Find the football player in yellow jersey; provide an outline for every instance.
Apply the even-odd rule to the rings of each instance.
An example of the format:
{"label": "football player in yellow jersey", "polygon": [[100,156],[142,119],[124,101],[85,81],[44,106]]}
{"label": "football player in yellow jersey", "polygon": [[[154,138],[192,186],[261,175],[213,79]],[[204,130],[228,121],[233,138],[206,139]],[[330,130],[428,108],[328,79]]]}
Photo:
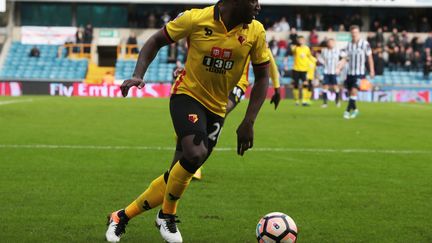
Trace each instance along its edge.
{"label": "football player in yellow jersey", "polygon": [[[250,59],[248,61],[242,76],[236,87],[230,92],[226,110],[227,111],[226,116],[240,103],[241,99],[245,93],[247,88],[249,85],[249,69]],[[270,78],[272,81],[274,89],[274,93],[271,99],[270,103],[275,105],[275,111],[279,105],[280,99],[280,88],[279,73],[278,68],[270,49],[267,49],[269,54],[270,60],[270,71],[269,69]],[[202,178],[202,168],[200,167],[193,176],[194,179],[201,180]]]}
{"label": "football player in yellow jersey", "polygon": [[302,36],[298,36],[297,41],[298,45],[293,45],[291,48],[292,54],[293,52],[294,62],[292,75],[293,83],[293,94],[296,104],[296,105],[300,105],[300,99],[305,107],[309,105],[306,101],[304,95],[302,91],[308,89],[307,72],[309,68],[310,62],[316,61],[312,55],[309,47],[305,43],[305,38]]}
{"label": "football player in yellow jersey", "polygon": [[194,9],[184,12],[147,40],[140,52],[132,79],[123,82],[121,89],[123,96],[127,96],[129,89],[134,86],[141,88],[145,85],[143,78],[148,67],[161,47],[184,38],[188,38],[189,48],[185,69],[174,84],[170,101],[170,114],[178,139],[176,151],[177,161],[169,170],[152,181],[146,191],[124,209],[111,213],[109,217],[106,239],[111,242],[119,242],[129,220],[143,212],[162,205],[156,217],[156,225],[163,239],[168,242],[182,242],[183,240],[177,225],[178,221],[176,215],[178,202],[187,188],[195,172],[209,157],[216,143],[223,124],[229,95],[241,77],[249,55],[254,68],[255,82],[245,116],[237,130],[237,153],[242,156],[253,144],[253,125],[266,96],[269,79],[269,56],[266,50],[265,31],[261,23],[253,19],[261,9],[258,0],[221,0],[216,5],[201,9]]}
{"label": "football player in yellow jersey", "polygon": [[315,77],[316,67],[316,63],[317,59],[313,57],[309,59],[309,63],[308,70],[306,75],[307,83],[303,85],[303,89],[302,90],[303,96],[302,103],[308,105],[312,104],[311,103],[311,99],[313,90],[313,85],[312,83]]}

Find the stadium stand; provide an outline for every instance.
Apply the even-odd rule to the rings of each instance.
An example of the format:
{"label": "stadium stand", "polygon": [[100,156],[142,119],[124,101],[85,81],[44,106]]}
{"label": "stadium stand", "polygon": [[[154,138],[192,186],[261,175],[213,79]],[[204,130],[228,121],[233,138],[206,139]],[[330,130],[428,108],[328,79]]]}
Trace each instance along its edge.
{"label": "stadium stand", "polygon": [[[176,65],[172,63],[168,63],[168,46],[164,46],[160,51],[150,66],[146,74],[145,79],[148,82],[165,82],[169,83],[173,81],[173,71]],[[116,63],[116,67],[115,80],[122,80],[130,78],[132,74],[135,67],[136,61],[135,59],[118,59]]]}
{"label": "stadium stand", "polygon": [[59,46],[55,45],[35,45],[40,51],[40,57],[29,57],[30,50],[33,48],[33,45],[26,45],[19,42],[14,42],[9,49],[6,59],[0,71],[0,79],[9,79],[14,80],[18,79],[35,80],[65,80],[78,81],[84,79],[87,71],[88,61],[87,59],[74,60],[63,57],[58,57],[58,52]]}

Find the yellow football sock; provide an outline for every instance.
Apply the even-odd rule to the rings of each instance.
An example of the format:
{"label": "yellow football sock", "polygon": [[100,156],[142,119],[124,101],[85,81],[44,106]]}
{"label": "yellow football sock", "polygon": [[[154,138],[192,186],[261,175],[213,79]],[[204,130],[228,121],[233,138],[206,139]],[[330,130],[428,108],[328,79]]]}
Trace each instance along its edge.
{"label": "yellow football sock", "polygon": [[293,89],[293,93],[294,99],[297,103],[299,100],[299,89]]}
{"label": "yellow football sock", "polygon": [[311,92],[307,89],[309,88],[303,88],[302,91],[303,95],[302,100],[303,103],[309,103],[310,101],[310,94]]}
{"label": "yellow football sock", "polygon": [[166,190],[162,207],[163,214],[176,214],[177,205],[179,200],[188,186],[192,178],[193,174],[185,170],[180,164],[178,161],[170,171],[170,175],[169,176]]}
{"label": "yellow football sock", "polygon": [[143,193],[134,201],[130,205],[126,207],[125,212],[130,219],[138,215],[143,212],[156,207],[162,204],[165,193],[166,188],[166,184],[164,178],[164,174],[163,174],[151,182],[151,183],[144,193]]}

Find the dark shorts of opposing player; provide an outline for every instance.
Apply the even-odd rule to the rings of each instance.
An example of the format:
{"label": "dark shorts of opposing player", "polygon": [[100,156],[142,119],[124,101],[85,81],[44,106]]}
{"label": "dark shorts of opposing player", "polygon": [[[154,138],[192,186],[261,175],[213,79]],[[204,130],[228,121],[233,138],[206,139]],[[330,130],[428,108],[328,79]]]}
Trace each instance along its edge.
{"label": "dark shorts of opposing player", "polygon": [[345,81],[345,87],[349,90],[353,89],[354,88],[358,89],[359,87],[359,82],[360,80],[365,78],[365,75],[348,75]]}
{"label": "dark shorts of opposing player", "polygon": [[224,123],[224,118],[217,115],[211,112],[195,99],[185,94],[180,94],[176,95],[172,95],[170,101],[170,112],[175,131],[178,137],[176,149],[178,151],[183,151],[180,140],[184,137],[190,135],[195,135],[194,143],[199,144],[202,140],[208,149],[209,156],[216,144]]}
{"label": "dark shorts of opposing player", "polygon": [[307,81],[307,72],[301,72],[293,70],[292,73],[293,85],[295,89],[298,89],[300,85]]}
{"label": "dark shorts of opposing player", "polygon": [[239,86],[236,86],[230,93],[228,97],[231,102],[232,102],[234,107],[233,108],[237,106],[241,101],[241,100],[245,93]]}
{"label": "dark shorts of opposing player", "polygon": [[324,74],[323,84],[326,85],[335,85],[339,84],[337,82],[337,75],[328,74]]}

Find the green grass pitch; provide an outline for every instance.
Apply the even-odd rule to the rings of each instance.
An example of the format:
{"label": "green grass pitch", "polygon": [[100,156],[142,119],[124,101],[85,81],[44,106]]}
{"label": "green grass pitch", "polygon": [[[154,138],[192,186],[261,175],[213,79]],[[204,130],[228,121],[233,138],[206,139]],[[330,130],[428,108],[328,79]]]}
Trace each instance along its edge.
{"label": "green grass pitch", "polygon": [[[359,103],[361,115],[355,120],[342,119],[343,108],[337,109],[332,103],[328,109],[319,108],[319,102],[308,108],[294,106],[292,101],[283,101],[277,111],[266,101],[255,125],[255,151],[248,151],[244,157],[237,156],[234,150],[236,143],[235,131],[245,111],[247,101],[242,103],[227,119],[218,146],[221,150],[215,151],[204,167],[204,181],[193,182],[180,202],[178,213],[182,222],[179,226],[186,242],[255,242],[255,226],[262,215],[279,210],[293,217],[300,229],[298,242],[432,242],[432,105],[383,103],[379,104]],[[124,207],[143,191],[151,180],[166,170],[172,158],[172,152],[164,148],[174,146],[174,134],[170,119],[167,99],[118,99],[39,97],[0,97],[0,242],[104,242],[106,215],[112,211]],[[130,222],[121,242],[163,242],[153,224],[157,210],[152,210],[141,215]],[[55,145],[52,147],[38,147],[32,145]],[[110,149],[103,146],[125,146]]]}

